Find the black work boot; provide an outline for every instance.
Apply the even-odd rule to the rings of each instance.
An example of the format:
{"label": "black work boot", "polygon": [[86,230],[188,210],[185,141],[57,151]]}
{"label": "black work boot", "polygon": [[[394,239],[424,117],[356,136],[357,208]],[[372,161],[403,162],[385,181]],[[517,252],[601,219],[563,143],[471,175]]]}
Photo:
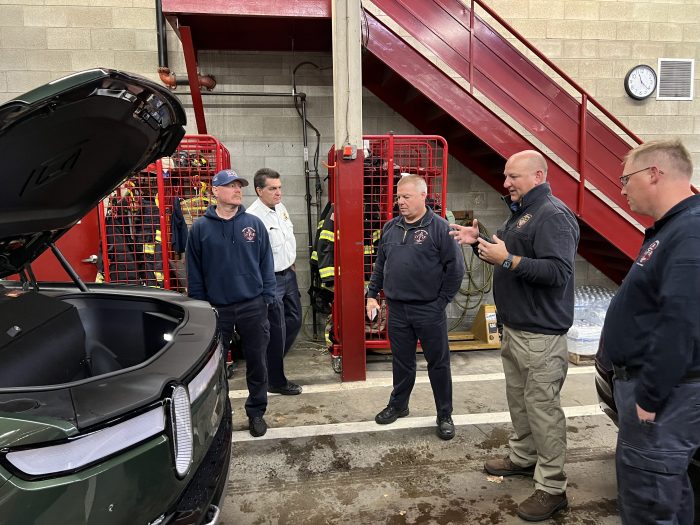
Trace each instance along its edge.
{"label": "black work boot", "polygon": [[376,415],[375,419],[376,423],[381,424],[389,424],[395,422],[399,418],[405,417],[409,415],[409,411],[408,407],[401,410],[389,405],[379,413]]}
{"label": "black work boot", "polygon": [[450,415],[439,417],[438,415],[437,422],[437,428],[436,432],[439,437],[444,440],[450,440],[455,437],[455,427],[452,419]]}
{"label": "black work boot", "polygon": [[258,416],[249,418],[249,428],[250,434],[254,437],[260,437],[264,435],[267,431],[267,424],[262,416]]}

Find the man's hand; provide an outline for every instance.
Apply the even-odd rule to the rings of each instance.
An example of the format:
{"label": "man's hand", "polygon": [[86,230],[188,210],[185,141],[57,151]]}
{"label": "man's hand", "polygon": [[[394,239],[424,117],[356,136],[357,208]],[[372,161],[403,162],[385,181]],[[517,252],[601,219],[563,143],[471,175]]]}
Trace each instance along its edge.
{"label": "man's hand", "polygon": [[477,241],[479,232],[478,226],[478,222],[475,218],[471,226],[464,226],[456,224],[449,224],[452,230],[448,233],[461,245],[468,244],[473,244]]}
{"label": "man's hand", "polygon": [[379,312],[380,307],[378,301],[374,298],[368,298],[366,304],[366,314],[369,320],[374,320]]}
{"label": "man's hand", "polygon": [[508,255],[508,252],[505,243],[495,235],[492,236],[493,242],[487,241],[481,238],[478,239],[479,246],[478,247],[478,254],[480,259],[488,263],[496,265],[501,265]]}
{"label": "man's hand", "polygon": [[648,412],[643,409],[637,404],[636,405],[637,413],[638,417],[641,422],[651,422],[655,421],[656,413]]}

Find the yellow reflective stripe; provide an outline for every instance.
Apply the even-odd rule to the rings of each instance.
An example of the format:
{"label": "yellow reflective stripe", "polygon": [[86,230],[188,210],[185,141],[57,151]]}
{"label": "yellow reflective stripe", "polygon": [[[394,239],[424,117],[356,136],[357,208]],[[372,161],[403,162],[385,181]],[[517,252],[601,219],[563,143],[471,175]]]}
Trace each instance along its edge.
{"label": "yellow reflective stripe", "polygon": [[318,261],[318,254],[316,250],[314,250],[311,255],[311,260],[314,261]]}
{"label": "yellow reflective stripe", "polygon": [[372,233],[372,240],[373,242],[377,242],[381,237],[381,230],[374,230]]}
{"label": "yellow reflective stripe", "polygon": [[143,252],[147,254],[154,254],[155,252],[155,245],[153,244],[144,244],[143,248]]}
{"label": "yellow reflective stripe", "polygon": [[154,275],[155,275],[157,281],[161,281],[163,280],[163,276],[164,274],[162,272],[154,271]]}
{"label": "yellow reflective stripe", "polygon": [[155,240],[157,244],[161,242],[161,232],[160,230],[156,230]]}
{"label": "yellow reflective stripe", "polygon": [[374,253],[374,247],[371,245],[367,246],[366,244],[363,248],[364,248],[364,253],[365,255]]}
{"label": "yellow reflective stripe", "polygon": [[321,230],[324,223],[324,219],[320,219],[322,220],[319,220],[317,226],[317,230]]}
{"label": "yellow reflective stripe", "polygon": [[334,268],[332,267],[326,267],[324,268],[320,268],[319,271],[320,276],[323,280],[323,278],[334,277]]}
{"label": "yellow reflective stripe", "polygon": [[331,242],[335,242],[335,237],[334,232],[326,230],[322,230],[320,234],[320,239],[325,240]]}

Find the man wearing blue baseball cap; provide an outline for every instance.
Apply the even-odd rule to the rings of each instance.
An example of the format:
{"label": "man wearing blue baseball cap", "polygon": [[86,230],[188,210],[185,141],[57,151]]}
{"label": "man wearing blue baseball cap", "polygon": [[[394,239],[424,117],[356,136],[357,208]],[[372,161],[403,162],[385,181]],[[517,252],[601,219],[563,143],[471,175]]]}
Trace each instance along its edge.
{"label": "man wearing blue baseball cap", "polygon": [[268,317],[268,305],[274,304],[276,283],[273,258],[267,231],[260,219],[246,212],[242,202],[242,190],[249,182],[230,169],[219,171],[212,179],[212,190],[218,204],[209,206],[204,215],[195,221],[188,237],[187,254],[188,296],[210,302],[218,312],[218,323],[225,355],[228,351],[234,329],[239,333],[246,362],[246,378],[249,395],[245,404],[251,436],[260,437],[266,433],[267,425],[263,417],[267,406],[268,377],[266,352],[270,336]]}

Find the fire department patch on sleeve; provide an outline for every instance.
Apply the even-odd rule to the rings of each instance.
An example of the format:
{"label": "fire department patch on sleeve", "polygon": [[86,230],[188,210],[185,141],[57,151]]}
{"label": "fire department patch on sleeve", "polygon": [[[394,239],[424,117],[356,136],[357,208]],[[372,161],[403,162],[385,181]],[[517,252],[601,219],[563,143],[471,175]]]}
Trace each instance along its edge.
{"label": "fire department patch on sleeve", "polygon": [[256,230],[252,227],[247,227],[242,230],[242,234],[244,238],[247,242],[254,242],[256,238]]}
{"label": "fire department patch on sleeve", "polygon": [[636,264],[640,266],[644,266],[644,264],[650,260],[655,251],[658,247],[660,243],[659,239],[654,241],[654,242],[650,244],[647,248],[641,255],[637,261]]}

